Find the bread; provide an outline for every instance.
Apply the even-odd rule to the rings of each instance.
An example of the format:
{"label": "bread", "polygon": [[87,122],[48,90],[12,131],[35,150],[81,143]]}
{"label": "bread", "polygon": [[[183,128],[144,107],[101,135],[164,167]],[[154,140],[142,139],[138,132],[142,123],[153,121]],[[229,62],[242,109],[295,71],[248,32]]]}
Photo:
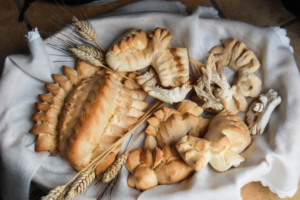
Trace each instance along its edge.
{"label": "bread", "polygon": [[182,137],[180,141],[175,145],[178,152],[182,158],[187,163],[195,170],[198,171],[204,168],[207,164],[209,162],[212,167],[216,170],[220,172],[226,171],[233,166],[236,167],[242,162],[245,161],[243,157],[238,154],[243,151],[250,145],[251,139],[248,127],[246,125],[240,118],[233,114],[229,110],[225,110],[220,112],[217,116],[213,118],[209,126],[208,132],[205,134],[204,138],[198,138],[191,136],[186,136]]}
{"label": "bread", "polygon": [[48,150],[52,153],[58,152],[58,143],[59,143],[57,126],[59,122],[59,116],[61,112],[66,97],[69,93],[82,79],[93,76],[97,73],[99,73],[100,68],[96,67],[84,62],[78,61],[76,63],[76,70],[63,66],[65,76],[56,74],[53,74],[52,77],[56,83],[46,83],[45,86],[50,93],[44,94],[40,94],[39,97],[43,102],[39,103],[35,103],[36,107],[40,111],[32,116],[33,120],[37,122],[32,129],[28,132],[39,136],[36,143],[35,150],[37,152]]}
{"label": "bread", "polygon": [[163,87],[178,87],[188,82],[189,78],[189,66],[187,50],[186,48],[172,47],[170,45],[170,41],[172,37],[171,33],[164,29],[158,28],[148,34],[150,38],[150,41],[143,30],[130,29],[113,42],[106,55],[106,63],[114,70],[125,72],[138,70],[146,67],[150,65],[153,66],[157,73]]}
{"label": "bread", "polygon": [[170,184],[178,182],[187,178],[194,170],[185,163],[176,152],[175,148],[172,150],[169,145],[166,144],[163,149],[157,148],[157,147],[152,151],[147,150],[143,150],[140,148],[131,151],[125,164],[126,168],[128,169],[131,174],[128,179],[128,185],[131,187],[135,187],[139,190],[146,190],[154,187],[160,184]]}
{"label": "bread", "polygon": [[[129,127],[135,123],[145,113],[141,111],[146,108],[148,103],[143,101],[147,95],[138,84],[130,80],[125,80],[120,76],[115,74],[111,71],[101,70],[97,67],[79,61],[76,65],[78,70],[72,69],[64,66],[65,76],[59,75],[53,75],[56,84],[46,84],[49,94],[39,95],[44,102],[36,104],[40,111],[32,116],[37,122],[30,132],[39,135],[36,144],[35,148],[37,152],[48,150],[53,153],[60,151],[62,156],[68,160],[75,169],[80,170],[86,166],[95,158],[107,149],[128,131]],[[107,156],[96,168],[96,174],[98,178],[106,170],[109,165],[113,163],[116,155],[122,146],[120,144],[116,149]],[[137,76],[131,73],[128,75],[132,80]]]}
{"label": "bread", "polygon": [[184,84],[180,87],[177,87],[169,89],[162,88],[157,86],[158,83],[159,85],[159,81],[158,77],[155,72],[151,67],[149,71],[144,74],[137,77],[136,79],[138,84],[139,84],[143,87],[144,91],[148,93],[148,95],[149,95],[162,101],[168,103],[172,104],[174,103],[183,101],[188,93],[192,88],[193,87],[192,85]]}
{"label": "bread", "polygon": [[203,110],[201,107],[197,106],[197,104],[189,100],[182,101],[177,110],[172,109],[165,107],[158,111],[154,113],[155,117],[150,118],[146,121],[150,124],[149,125],[146,130],[147,135],[144,144],[145,149],[153,150],[157,146],[161,148],[166,144],[170,146],[173,145],[180,140],[181,137],[187,134],[194,135],[199,135],[205,133],[206,130],[210,121],[210,120],[199,117],[202,114]]}
{"label": "bread", "polygon": [[225,47],[216,46],[210,51],[210,55],[214,55],[214,58],[218,69],[221,65],[225,65],[238,72],[238,80],[236,84],[240,93],[246,97],[251,96],[249,97],[255,98],[259,96],[260,90],[261,80],[253,73],[258,70],[260,66],[260,63],[253,51],[249,50],[243,42],[237,42],[236,39],[230,39],[226,40],[221,40],[224,46]]}
{"label": "bread", "polygon": [[147,67],[150,63],[153,55],[145,54],[144,51],[148,44],[149,40],[145,32],[141,30],[138,30],[133,28],[128,30],[118,38],[116,39],[108,50],[106,56],[106,63],[114,70],[120,71],[124,72],[133,71]]}
{"label": "bread", "polygon": [[[75,169],[80,170],[89,164],[95,158],[106,150],[127,132],[130,126],[134,124],[145,113],[141,111],[149,104],[143,101],[147,95],[144,91],[125,88],[122,83],[111,74],[96,76],[82,80],[78,86],[71,91],[66,100],[60,116],[59,133],[59,149],[62,155]],[[121,146],[114,150],[96,169],[96,174],[98,178],[114,160]]]}

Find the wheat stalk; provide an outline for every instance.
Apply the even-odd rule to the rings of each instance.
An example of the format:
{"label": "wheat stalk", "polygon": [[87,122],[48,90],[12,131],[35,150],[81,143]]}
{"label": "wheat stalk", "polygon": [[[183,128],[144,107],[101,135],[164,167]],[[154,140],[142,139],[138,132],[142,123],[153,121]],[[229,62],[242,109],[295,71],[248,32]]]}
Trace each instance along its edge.
{"label": "wheat stalk", "polygon": [[54,189],[49,192],[47,196],[41,197],[41,200],[57,200],[64,190],[65,189],[65,185],[63,186],[58,186],[54,188]]}
{"label": "wheat stalk", "polygon": [[102,182],[107,183],[114,179],[121,169],[122,167],[125,163],[128,157],[129,153],[127,151],[124,153],[116,159],[114,163],[110,166],[109,167],[103,175]]}
{"label": "wheat stalk", "polygon": [[94,48],[86,45],[78,45],[75,47],[69,48],[69,49],[74,55],[76,57],[83,61],[91,64],[96,66],[100,66],[106,69],[111,71],[116,74],[122,77],[131,81],[136,82],[132,79],[127,77],[122,74],[107,67],[103,65],[101,61],[103,60],[103,55],[101,52]]}
{"label": "wheat stalk", "polygon": [[75,56],[81,60],[96,66],[102,66],[103,64],[97,59],[87,52],[84,51],[75,47],[71,47],[73,48],[69,48],[69,49]]}
{"label": "wheat stalk", "polygon": [[85,45],[77,45],[76,47],[81,50],[88,53],[96,59],[102,62],[104,61],[104,57],[102,51],[101,53],[98,49]]}
{"label": "wheat stalk", "polygon": [[77,195],[81,193],[92,183],[95,178],[95,174],[94,169],[89,169],[89,170],[82,172],[78,177],[72,184],[70,190],[68,191],[66,199],[68,200],[70,199],[74,199]]}
{"label": "wheat stalk", "polygon": [[83,21],[80,21],[77,17],[73,16],[72,20],[75,27],[77,27],[76,32],[77,32],[84,38],[89,41],[95,42],[104,52],[106,52],[102,46],[96,41],[97,35],[93,28],[87,23]]}

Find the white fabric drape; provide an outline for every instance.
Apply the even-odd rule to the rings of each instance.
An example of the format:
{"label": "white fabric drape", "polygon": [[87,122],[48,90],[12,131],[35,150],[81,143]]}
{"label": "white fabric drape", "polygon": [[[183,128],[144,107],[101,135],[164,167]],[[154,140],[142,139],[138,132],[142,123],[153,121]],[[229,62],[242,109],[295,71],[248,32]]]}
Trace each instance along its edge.
{"label": "white fabric drape", "polygon": [[[216,11],[209,7],[196,7],[192,15],[186,15],[182,4],[175,2],[153,1],[142,1],[124,7],[110,14],[90,20],[96,30],[98,42],[106,49],[122,33],[126,30],[133,27],[149,32],[158,27],[167,28],[172,34],[171,46],[188,47],[189,57],[204,63],[209,51],[213,46],[221,45],[220,39],[235,38],[239,41],[243,41],[257,56],[261,62],[261,67],[256,73],[262,80],[262,92],[266,92],[271,88],[277,91],[282,98],[282,102],[274,111],[263,136],[252,136],[252,144],[241,154],[246,159],[238,168],[234,168],[222,173],[216,172],[209,165],[186,180],[170,185],[161,185],[147,191],[141,192],[127,185],[127,178],[130,172],[124,167],[112,194],[112,199],[203,199],[207,200],[240,199],[240,188],[251,181],[260,181],[281,197],[292,196],[297,190],[300,168],[299,154],[300,150],[300,134],[297,133],[300,128],[300,79],[299,73],[286,37],[278,27],[258,27],[246,23],[216,18]],[[0,83],[0,112],[1,194],[3,199],[25,200],[29,198],[29,189],[31,180],[45,190],[64,184],[76,174],[75,170],[58,154],[51,154],[47,152],[35,153],[34,148],[36,137],[28,132],[35,123],[30,116],[37,111],[33,103],[39,101],[38,94],[46,93],[43,82],[52,82],[51,77],[52,73],[62,74],[62,65],[74,67],[74,58],[59,56],[65,54],[52,48],[43,46],[45,42],[51,42],[51,37],[44,42],[38,37],[28,42],[32,55],[15,55],[7,57]],[[93,184],[84,195],[80,195],[76,199],[94,200],[99,192],[99,188]],[[232,77],[232,71],[222,67],[228,78]],[[141,138],[134,148],[143,145]]]}

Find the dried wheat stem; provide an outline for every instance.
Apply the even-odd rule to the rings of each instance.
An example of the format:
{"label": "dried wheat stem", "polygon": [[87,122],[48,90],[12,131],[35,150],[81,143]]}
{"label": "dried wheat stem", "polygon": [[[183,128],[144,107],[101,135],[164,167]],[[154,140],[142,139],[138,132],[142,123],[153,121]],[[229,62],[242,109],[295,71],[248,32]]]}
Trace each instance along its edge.
{"label": "dried wheat stem", "polygon": [[78,32],[81,36],[87,40],[95,42],[104,52],[106,52],[102,46],[96,41],[97,35],[93,28],[87,23],[83,21],[80,21],[77,17],[73,16],[72,20],[75,27],[77,27],[76,32]]}
{"label": "dried wheat stem", "polygon": [[77,179],[73,182],[69,191],[68,191],[66,199],[70,200],[75,198],[78,194],[82,193],[93,181],[95,178],[95,174],[94,169],[89,169],[89,170],[82,172]]}
{"label": "dried wheat stem", "polygon": [[134,71],[132,72],[134,73],[139,76],[141,75],[137,72],[135,71]]}
{"label": "dried wheat stem", "polygon": [[136,70],[142,73],[146,73],[146,71],[142,70]]}
{"label": "dried wheat stem", "polygon": [[58,186],[54,188],[54,189],[49,192],[47,196],[41,197],[41,200],[54,200],[58,199],[60,195],[61,195],[65,188],[65,184],[64,186]]}
{"label": "dried wheat stem", "polygon": [[142,134],[143,132],[144,134],[144,130],[145,131],[147,127],[145,127],[139,134],[138,136],[132,143],[126,151],[125,153],[128,153],[129,151],[135,143],[137,140],[138,142],[138,140]]}

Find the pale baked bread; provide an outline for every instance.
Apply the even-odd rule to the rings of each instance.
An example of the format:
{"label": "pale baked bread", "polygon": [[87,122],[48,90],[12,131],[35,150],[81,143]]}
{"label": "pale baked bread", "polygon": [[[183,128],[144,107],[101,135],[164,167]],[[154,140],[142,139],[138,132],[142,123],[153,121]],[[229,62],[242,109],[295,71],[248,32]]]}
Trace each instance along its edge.
{"label": "pale baked bread", "polygon": [[147,54],[152,53],[153,57],[151,63],[151,64],[155,69],[159,77],[161,84],[165,87],[171,86],[172,87],[176,87],[185,84],[189,79],[189,64],[187,50],[186,48],[172,47],[170,45],[170,41],[172,37],[171,33],[165,29],[158,28],[153,31],[147,34],[152,38],[149,42],[149,44],[146,50]]}
{"label": "pale baked bread", "polygon": [[147,67],[150,63],[153,56],[149,54],[145,54],[144,50],[148,45],[148,39],[146,33],[143,31],[132,28],[127,31],[113,42],[112,46],[108,50],[106,56],[106,63],[113,69],[119,71],[123,71],[127,72],[129,71],[133,71]]}
{"label": "pale baked bread", "polygon": [[66,97],[73,88],[75,86],[84,78],[90,77],[94,75],[99,72],[100,68],[94,66],[84,62],[78,61],[76,63],[76,70],[65,66],[62,67],[66,76],[55,74],[53,74],[52,77],[56,83],[46,83],[45,86],[50,93],[44,94],[40,94],[39,97],[43,102],[35,104],[39,111],[31,117],[37,122],[34,126],[29,132],[38,136],[35,148],[36,152],[48,150],[52,153],[58,152],[58,133],[57,128],[59,121],[59,116],[61,112]]}
{"label": "pale baked bread", "polygon": [[260,68],[260,63],[256,56],[251,50],[247,49],[246,45],[242,42],[237,42],[236,39],[229,39],[227,40],[221,40],[222,44],[223,42],[224,47],[216,46],[211,49],[209,53],[214,55],[217,67],[218,69],[221,65],[225,65],[236,71],[240,73],[240,76],[246,74],[251,74],[258,70],[259,66]]}
{"label": "pale baked bread", "polygon": [[[128,130],[130,126],[134,124],[144,113],[142,110],[149,104],[143,101],[147,95],[144,91],[140,90],[129,89],[118,80],[114,74],[107,74],[93,77],[82,80],[78,86],[71,91],[66,100],[60,116],[59,133],[59,149],[62,155],[75,169],[79,170],[85,167],[95,158],[106,150],[125,134]],[[114,160],[116,155],[121,145],[116,149],[96,168],[96,176],[99,177]]]}
{"label": "pale baked bread", "polygon": [[159,77],[162,86],[167,87],[175,87],[180,86],[188,82],[189,78],[189,66],[187,50],[186,48],[172,47],[170,45],[170,40],[173,36],[167,30],[158,28],[148,34],[151,39],[149,40],[144,31],[135,29],[130,29],[113,42],[106,55],[106,63],[114,70],[125,72],[138,70],[146,67],[152,65],[155,69]]}
{"label": "pale baked bread", "polygon": [[260,66],[260,63],[253,51],[249,50],[243,42],[237,42],[236,39],[229,39],[227,40],[221,40],[224,46],[225,47],[216,46],[210,51],[210,55],[214,55],[215,62],[218,69],[221,65],[225,65],[238,72],[238,80],[236,84],[238,88],[238,90],[242,95],[246,97],[251,96],[249,97],[255,98],[259,96],[260,90],[261,80],[253,73],[258,70]]}
{"label": "pale baked bread", "polygon": [[125,164],[126,168],[128,169],[131,174],[128,179],[128,185],[131,187],[135,187],[139,190],[146,190],[154,187],[160,184],[170,184],[178,182],[187,178],[194,170],[185,163],[180,157],[176,151],[176,149],[172,149],[166,144],[163,149],[157,148],[157,147],[152,151],[147,150],[143,150],[140,148],[131,151]]}
{"label": "pale baked bread", "polygon": [[148,94],[149,95],[162,101],[167,103],[172,104],[176,102],[180,102],[184,100],[188,92],[192,89],[192,85],[187,85],[190,83],[183,84],[182,86],[169,89],[163,88],[156,86],[160,83],[158,77],[154,70],[155,69],[150,68],[149,71],[144,74],[137,77],[136,79],[138,84],[140,84],[143,88]]}
{"label": "pale baked bread", "polygon": [[209,126],[209,130],[205,135],[203,139],[190,136],[186,136],[182,137],[180,141],[175,145],[178,152],[185,161],[196,171],[200,170],[207,165],[208,161],[215,170],[222,172],[227,170],[233,166],[236,167],[242,162],[245,161],[243,157],[238,154],[243,151],[250,145],[251,139],[248,127],[246,125],[240,118],[233,114],[229,110],[225,110],[220,112],[217,116],[213,118]]}
{"label": "pale baked bread", "polygon": [[189,100],[184,100],[180,105],[177,110],[165,107],[158,111],[154,113],[155,117],[150,118],[146,121],[150,124],[149,125],[146,130],[147,135],[145,139],[144,146],[145,149],[153,150],[157,146],[161,148],[166,144],[172,145],[179,141],[181,137],[187,134],[193,135],[197,135],[204,134],[208,127],[210,120],[199,117],[202,114],[203,110],[201,107],[197,106],[197,104]]}

